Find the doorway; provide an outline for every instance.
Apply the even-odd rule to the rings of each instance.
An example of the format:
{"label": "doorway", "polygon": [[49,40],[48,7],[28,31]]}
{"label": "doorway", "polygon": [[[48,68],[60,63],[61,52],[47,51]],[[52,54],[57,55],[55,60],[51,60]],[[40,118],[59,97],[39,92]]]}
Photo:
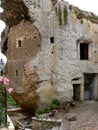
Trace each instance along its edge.
{"label": "doorway", "polygon": [[80,101],[80,84],[73,84],[73,100],[78,101]]}
{"label": "doorway", "polygon": [[94,80],[95,74],[84,74],[84,100],[94,100]]}

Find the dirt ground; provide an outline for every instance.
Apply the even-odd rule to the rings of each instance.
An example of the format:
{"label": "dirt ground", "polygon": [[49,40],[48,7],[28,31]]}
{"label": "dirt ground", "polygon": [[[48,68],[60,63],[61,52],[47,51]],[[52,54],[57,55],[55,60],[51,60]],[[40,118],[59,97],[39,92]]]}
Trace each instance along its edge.
{"label": "dirt ground", "polygon": [[[84,102],[75,102],[75,107],[70,109],[71,110],[67,113],[71,113],[76,114],[77,119],[74,121],[69,121],[65,119],[66,112],[64,110],[60,110],[55,114],[53,118],[60,119],[62,119],[62,123],[60,129],[58,130],[98,130],[98,102],[94,101],[86,101]],[[20,112],[14,112],[10,113],[10,116],[16,128],[18,128],[18,129],[17,130],[26,130],[24,129],[27,125],[27,127],[32,129],[32,121],[30,116],[28,117],[24,112],[23,114],[20,110]],[[19,129],[19,126],[21,128]]]}
{"label": "dirt ground", "polygon": [[98,130],[98,102],[94,101],[86,101],[84,102],[78,102],[77,101],[76,106],[73,110],[72,108],[69,113],[75,113],[77,117],[77,120],[75,121],[69,121],[65,120],[64,116],[63,118],[63,122],[61,126],[60,130]]}

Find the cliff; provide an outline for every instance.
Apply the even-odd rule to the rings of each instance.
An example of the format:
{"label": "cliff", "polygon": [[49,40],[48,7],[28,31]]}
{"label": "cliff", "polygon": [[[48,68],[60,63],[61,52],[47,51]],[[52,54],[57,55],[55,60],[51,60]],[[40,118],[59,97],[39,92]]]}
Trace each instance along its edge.
{"label": "cliff", "polygon": [[[13,0],[1,0],[1,6],[3,7],[4,11],[0,16],[1,19],[5,22],[7,26],[5,30],[2,34],[2,51],[7,54],[8,60],[7,69],[10,80],[10,86],[14,88],[14,92],[12,95],[17,101],[23,109],[34,112],[40,107],[44,107],[50,104],[53,99],[58,99],[61,103],[65,102],[69,102],[73,101],[74,94],[78,95],[78,99],[84,101],[84,73],[96,74],[98,73],[96,68],[98,64],[98,24],[97,26],[98,21],[98,17],[94,14],[90,12],[83,11],[63,1],[51,0],[17,0],[19,1]],[[86,48],[87,54],[83,54],[80,51]],[[74,93],[74,86],[77,85],[79,91],[78,93],[76,89]],[[97,99],[97,95],[95,92],[95,96]],[[85,55],[86,55],[87,59],[85,59]]]}

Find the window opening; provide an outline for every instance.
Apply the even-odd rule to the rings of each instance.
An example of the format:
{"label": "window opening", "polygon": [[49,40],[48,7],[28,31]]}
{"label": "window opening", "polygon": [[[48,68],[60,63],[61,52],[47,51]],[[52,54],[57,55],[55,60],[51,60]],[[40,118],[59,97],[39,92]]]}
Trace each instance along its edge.
{"label": "window opening", "polygon": [[80,43],[80,60],[87,60],[88,58],[88,44],[86,43]]}
{"label": "window opening", "polygon": [[50,37],[50,43],[54,43],[54,37]]}
{"label": "window opening", "polygon": [[16,70],[16,76],[18,76],[18,70]]}
{"label": "window opening", "polygon": [[18,40],[18,47],[21,47],[21,40]]}

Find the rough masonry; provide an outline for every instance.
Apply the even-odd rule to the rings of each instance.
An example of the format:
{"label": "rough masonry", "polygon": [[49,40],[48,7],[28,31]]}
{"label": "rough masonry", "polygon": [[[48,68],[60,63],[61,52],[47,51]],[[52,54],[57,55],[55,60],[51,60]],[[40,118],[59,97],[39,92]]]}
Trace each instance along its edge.
{"label": "rough masonry", "polygon": [[34,112],[38,109],[36,108],[44,107],[50,104],[53,99],[58,99],[62,103],[66,101],[70,102],[74,100],[80,100],[82,101],[88,99],[88,100],[92,99],[96,100],[98,97],[98,61],[98,17],[94,14],[90,12],[83,11],[73,6],[62,0],[61,1],[55,0],[17,0],[19,1],[13,0],[1,0],[1,5],[4,9],[4,13],[0,14],[2,20],[6,22],[6,27],[2,34],[2,51],[8,56],[8,61],[6,69],[11,82],[10,81],[10,86],[14,88],[14,92],[12,95],[17,101],[23,109]]}

